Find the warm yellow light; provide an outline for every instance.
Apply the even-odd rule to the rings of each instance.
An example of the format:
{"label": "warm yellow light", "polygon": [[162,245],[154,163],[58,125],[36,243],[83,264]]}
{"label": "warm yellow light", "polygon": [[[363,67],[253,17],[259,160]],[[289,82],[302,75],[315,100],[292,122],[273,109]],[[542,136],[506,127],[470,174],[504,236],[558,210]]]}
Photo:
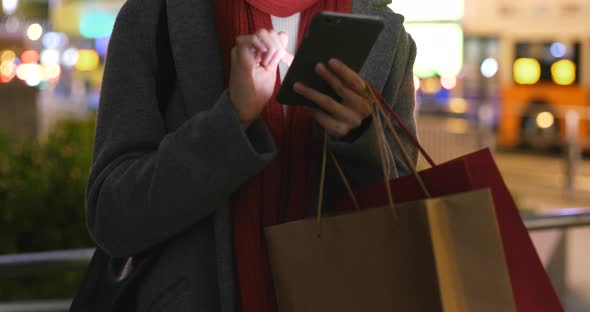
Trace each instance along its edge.
{"label": "warm yellow light", "polygon": [[17,67],[16,76],[21,80],[25,81],[27,85],[32,86],[37,86],[40,82],[42,78],[42,72],[41,67],[37,64],[22,64]]}
{"label": "warm yellow light", "polygon": [[99,65],[99,56],[97,52],[93,50],[79,50],[78,55],[78,60],[76,64],[76,69],[80,70],[81,71],[91,71],[97,69]]}
{"label": "warm yellow light", "polygon": [[35,41],[42,37],[43,31],[43,29],[41,25],[37,23],[30,25],[27,30],[27,35],[29,39]]}
{"label": "warm yellow light", "polygon": [[466,112],[468,107],[468,104],[466,100],[462,98],[454,98],[450,100],[449,105],[449,109],[451,112],[460,114]]}
{"label": "warm yellow light", "polygon": [[513,69],[514,79],[517,83],[522,84],[536,84],[539,80],[541,76],[541,67],[538,61],[534,59],[528,58],[522,58],[515,61]]}
{"label": "warm yellow light", "polygon": [[10,77],[14,76],[15,66],[15,64],[11,61],[3,61],[0,65],[0,74],[3,76]]}
{"label": "warm yellow light", "polygon": [[17,68],[16,76],[21,80],[25,80],[30,67],[31,66],[34,64],[21,64],[23,65],[19,65]]}
{"label": "warm yellow light", "polygon": [[441,84],[439,79],[438,78],[430,77],[432,78],[427,78],[422,81],[422,87],[421,85],[422,91],[426,94],[434,94],[438,93],[441,89]]}
{"label": "warm yellow light", "polygon": [[545,129],[552,127],[555,121],[554,115],[552,113],[548,112],[542,112],[537,115],[536,120],[538,127]]}
{"label": "warm yellow light", "polygon": [[468,132],[469,128],[468,122],[464,119],[458,118],[453,118],[446,121],[446,129],[449,133],[456,134],[464,134]]}
{"label": "warm yellow light", "polygon": [[576,67],[575,63],[570,60],[561,60],[551,65],[552,78],[555,83],[561,85],[570,85],[574,83],[576,79]]}
{"label": "warm yellow light", "polygon": [[50,80],[55,80],[60,77],[61,72],[61,68],[59,64],[50,64],[44,66],[44,73],[46,78]]}
{"label": "warm yellow light", "polygon": [[0,60],[0,62],[8,61],[13,62],[16,57],[16,53],[14,51],[10,50],[4,50],[1,55]]}

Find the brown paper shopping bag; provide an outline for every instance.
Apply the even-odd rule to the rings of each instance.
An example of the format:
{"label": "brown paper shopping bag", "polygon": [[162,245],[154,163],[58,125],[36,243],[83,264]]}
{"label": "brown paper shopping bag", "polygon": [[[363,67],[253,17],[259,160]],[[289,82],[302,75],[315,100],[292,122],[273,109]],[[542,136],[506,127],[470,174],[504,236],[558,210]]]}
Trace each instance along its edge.
{"label": "brown paper shopping bag", "polygon": [[[347,312],[352,311],[445,311],[510,312],[515,310],[513,297],[505,262],[491,195],[487,189],[394,205],[389,183],[385,183],[390,205],[329,216],[320,216],[327,153],[325,143],[317,220],[301,220],[266,228],[265,234],[278,307],[280,312],[331,311]],[[378,135],[383,170],[386,171],[382,137]],[[354,196],[344,176],[340,171],[343,181],[348,187],[350,195]],[[421,182],[424,193],[429,192]],[[337,160],[331,156],[338,168]]]}
{"label": "brown paper shopping bag", "polygon": [[321,218],[321,226],[314,220],[303,220],[266,228],[266,236],[278,305],[281,312],[296,311],[449,311],[506,312],[515,311],[511,289],[494,213],[492,201],[488,189],[396,205],[397,214],[388,206]]}
{"label": "brown paper shopping bag", "polygon": [[[420,144],[412,132],[408,130],[400,119],[382,98],[379,109],[392,116],[407,136],[420,151],[432,168],[421,171],[419,175],[427,188],[429,193],[434,196],[441,196],[485,188],[489,188],[492,194],[500,233],[516,306],[518,312],[564,312],[563,307],[537,253],[513,199],[497,167],[490,149],[485,149],[465,155],[442,164],[436,164]],[[386,205],[389,199],[383,191],[383,185],[374,185],[359,189],[355,189],[355,196],[354,201],[344,196],[335,198],[330,207],[341,211],[352,210],[355,206],[374,207]],[[390,181],[396,202],[400,203],[425,198],[425,192],[419,188],[414,175],[395,179]]]}

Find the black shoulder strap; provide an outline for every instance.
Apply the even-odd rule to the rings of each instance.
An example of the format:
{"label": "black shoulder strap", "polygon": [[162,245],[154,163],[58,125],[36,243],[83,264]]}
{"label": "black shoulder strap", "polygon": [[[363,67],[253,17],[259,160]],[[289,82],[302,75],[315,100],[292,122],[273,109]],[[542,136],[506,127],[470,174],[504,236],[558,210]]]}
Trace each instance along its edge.
{"label": "black shoulder strap", "polygon": [[166,0],[161,0],[161,6],[158,24],[158,28],[156,37],[157,51],[156,53],[158,62],[156,80],[156,92],[160,113],[164,116],[166,111],[166,107],[170,101],[176,81],[176,71],[173,58],[170,40],[167,13]]}

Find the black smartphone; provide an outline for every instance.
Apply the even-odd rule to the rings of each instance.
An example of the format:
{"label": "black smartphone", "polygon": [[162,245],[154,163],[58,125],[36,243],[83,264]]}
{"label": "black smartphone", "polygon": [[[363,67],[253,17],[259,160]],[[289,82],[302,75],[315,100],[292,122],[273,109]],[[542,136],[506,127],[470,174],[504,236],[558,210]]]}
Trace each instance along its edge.
{"label": "black smartphone", "polygon": [[325,64],[332,58],[338,59],[357,72],[361,69],[384,26],[382,18],[373,16],[327,12],[320,12],[314,16],[306,32],[299,48],[278,92],[277,97],[278,102],[287,105],[305,105],[316,107],[314,103],[293,91],[294,82],[300,82],[338,100],[341,100],[325,80],[315,72],[315,65],[321,62]]}

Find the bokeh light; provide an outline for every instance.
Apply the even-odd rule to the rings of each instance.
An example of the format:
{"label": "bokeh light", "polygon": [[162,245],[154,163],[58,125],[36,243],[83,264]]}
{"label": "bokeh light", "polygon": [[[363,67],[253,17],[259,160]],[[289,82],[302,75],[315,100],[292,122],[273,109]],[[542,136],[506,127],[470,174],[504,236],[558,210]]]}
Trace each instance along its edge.
{"label": "bokeh light", "polygon": [[422,91],[426,94],[434,94],[438,93],[441,89],[442,85],[441,87],[440,79],[439,79],[435,77],[431,77],[429,78],[423,79],[422,84]]}
{"label": "bokeh light", "polygon": [[460,118],[451,118],[453,119],[449,119],[446,123],[446,129],[449,133],[458,134],[464,134],[468,132],[470,128],[468,121],[464,119]]}
{"label": "bokeh light", "polygon": [[468,107],[468,104],[466,100],[462,98],[454,98],[450,100],[449,105],[449,109],[451,112],[461,114],[466,112]]}
{"label": "bokeh light", "polygon": [[3,50],[0,56],[0,62],[8,61],[13,62],[15,61],[16,55],[14,51],[10,50]]}
{"label": "bokeh light", "polygon": [[11,78],[14,77],[16,69],[16,68],[15,64],[11,61],[2,61],[0,65],[0,73],[2,76]]}
{"label": "bokeh light", "polygon": [[25,50],[21,55],[21,60],[23,64],[39,63],[40,56],[38,52],[34,50]]}
{"label": "bokeh light", "polygon": [[1,3],[2,1],[3,12],[7,15],[12,15],[16,10],[18,6],[18,0],[2,0]]}
{"label": "bokeh light", "polygon": [[22,64],[17,67],[16,75],[19,79],[24,81],[29,86],[37,86],[41,82],[42,78],[42,73],[41,66],[37,64]]}
{"label": "bokeh light", "polygon": [[515,61],[513,68],[514,79],[517,83],[530,85],[535,84],[538,82],[541,76],[541,68],[540,64],[537,60],[529,58],[520,58]]}
{"label": "bokeh light", "polygon": [[29,69],[26,75],[25,82],[28,86],[34,87],[39,85],[41,83],[42,79],[42,73],[41,68],[39,65],[33,64],[32,65]]}
{"label": "bokeh light", "polygon": [[69,40],[67,36],[63,33],[51,32],[49,32],[44,35],[43,36],[42,41],[45,48],[50,49],[56,49],[61,48],[67,45]]}
{"label": "bokeh light", "polygon": [[575,63],[570,60],[560,60],[552,65],[551,68],[552,78],[555,83],[561,85],[570,85],[574,83],[576,79],[576,67]]}
{"label": "bokeh light", "polygon": [[567,52],[567,48],[566,47],[563,43],[557,42],[555,43],[553,43],[550,48],[550,53],[551,53],[553,57],[558,58],[564,57],[565,56]]}
{"label": "bokeh light", "polygon": [[497,74],[499,66],[497,60],[493,58],[488,58],[482,62],[481,67],[481,71],[482,75],[488,78],[491,78]]}
{"label": "bokeh light", "polygon": [[49,65],[44,65],[44,76],[49,80],[53,82],[57,81],[59,78],[61,74],[61,66],[58,64],[47,64]]}
{"label": "bokeh light", "polygon": [[68,48],[63,52],[62,59],[62,64],[67,67],[72,67],[78,62],[79,54],[78,50],[75,48]]}
{"label": "bokeh light", "polygon": [[78,61],[76,64],[76,69],[77,69],[81,71],[91,71],[97,69],[99,65],[99,56],[97,52],[93,50],[79,50],[78,53]]}
{"label": "bokeh light", "polygon": [[6,83],[10,82],[13,78],[14,77],[3,76],[5,75],[0,75],[0,83]]}
{"label": "bokeh light", "polygon": [[444,76],[446,77],[441,77],[441,86],[448,90],[451,90],[455,88],[457,84],[457,77],[455,76]]}
{"label": "bokeh light", "polygon": [[421,81],[419,77],[415,75],[413,76],[414,80],[414,85],[416,93],[419,89],[420,91],[421,85]]}
{"label": "bokeh light", "polygon": [[41,64],[47,65],[52,64],[59,64],[60,58],[60,53],[58,50],[52,49],[49,49],[42,51],[40,59],[41,60]]}
{"label": "bokeh light", "polygon": [[18,65],[17,68],[16,74],[17,78],[24,81],[26,78],[29,66],[33,64],[21,64],[23,65]]}
{"label": "bokeh light", "polygon": [[27,30],[27,35],[30,40],[35,41],[42,37],[43,31],[43,29],[41,25],[37,23],[34,23],[29,26]]}
{"label": "bokeh light", "polygon": [[539,127],[543,129],[547,129],[553,126],[554,122],[555,122],[555,118],[553,114],[549,112],[542,112],[538,114],[536,118],[536,122],[538,126]]}

